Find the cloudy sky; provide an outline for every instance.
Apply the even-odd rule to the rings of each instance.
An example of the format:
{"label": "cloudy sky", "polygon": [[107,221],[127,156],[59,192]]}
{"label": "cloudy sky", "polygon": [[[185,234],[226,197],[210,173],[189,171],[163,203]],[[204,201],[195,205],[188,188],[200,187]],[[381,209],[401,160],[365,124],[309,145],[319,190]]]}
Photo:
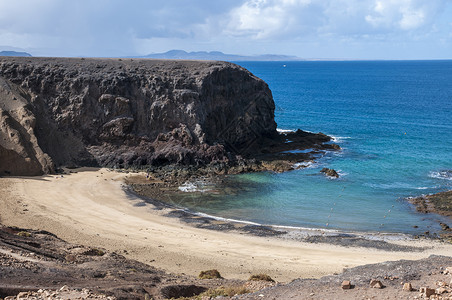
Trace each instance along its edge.
{"label": "cloudy sky", "polygon": [[0,50],[13,49],[23,49],[36,56],[115,56],[142,55],[167,51],[173,49],[182,49],[188,51],[221,51],[227,53],[250,55],[261,54],[281,54],[294,55],[304,58],[385,59],[452,59],[452,0],[160,0],[0,0]]}

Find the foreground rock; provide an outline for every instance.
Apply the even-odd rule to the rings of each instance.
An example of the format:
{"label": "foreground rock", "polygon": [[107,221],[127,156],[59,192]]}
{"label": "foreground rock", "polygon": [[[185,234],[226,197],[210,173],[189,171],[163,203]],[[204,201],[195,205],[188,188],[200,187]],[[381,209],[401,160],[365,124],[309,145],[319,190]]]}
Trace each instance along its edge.
{"label": "foreground rock", "polygon": [[[276,145],[285,144],[280,150],[295,149],[309,147],[322,148],[322,143],[329,141],[329,137],[301,132],[289,137],[278,135],[274,118],[274,104],[271,92],[266,83],[241,67],[227,62],[170,61],[118,59],[40,58],[0,57],[0,175],[34,175],[52,172],[59,166],[104,166],[121,168],[170,165],[205,165],[214,162],[220,165],[269,154]],[[334,145],[325,145],[325,149],[334,149]],[[293,139],[288,148],[287,138]]]}
{"label": "foreground rock", "polygon": [[108,299],[108,297],[119,299],[155,299],[176,298],[184,296],[193,296],[193,291],[201,292],[222,286],[243,285],[243,281],[221,279],[209,280],[201,280],[189,276],[168,274],[163,271],[133,260],[127,259],[121,254],[67,243],[47,232],[5,227],[0,225],[0,298],[19,295],[21,299],[37,299],[39,295],[46,295],[42,299]]}

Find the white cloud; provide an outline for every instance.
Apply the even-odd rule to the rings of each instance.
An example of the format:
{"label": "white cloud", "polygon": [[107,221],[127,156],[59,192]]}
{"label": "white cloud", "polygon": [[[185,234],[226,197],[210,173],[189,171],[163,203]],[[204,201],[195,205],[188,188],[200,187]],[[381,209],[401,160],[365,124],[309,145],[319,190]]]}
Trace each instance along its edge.
{"label": "white cloud", "polygon": [[409,0],[380,0],[375,2],[373,10],[366,17],[366,21],[375,28],[383,28],[389,30],[399,29],[402,30],[415,30],[430,25],[434,22],[435,18],[444,8],[446,1],[434,0],[427,1]]}
{"label": "white cloud", "polygon": [[273,38],[277,36],[284,36],[298,37],[312,34],[350,36],[389,33],[400,31],[411,31],[431,26],[437,15],[441,13],[447,0],[432,0],[428,1],[418,0],[326,0],[322,1],[306,0],[248,0],[238,7],[230,11],[225,33],[232,36],[244,36],[256,39],[262,39]]}
{"label": "white cloud", "polygon": [[315,9],[316,5],[310,0],[250,0],[245,2],[240,6],[231,10],[227,16],[229,19],[224,32],[228,35],[235,36],[248,36],[257,39],[264,39],[279,36],[286,36],[297,31],[300,33],[307,29],[320,24],[318,19],[317,21],[315,14],[310,14],[311,10]]}
{"label": "white cloud", "polygon": [[452,0],[227,0],[194,0],[190,1],[176,0],[75,0],[71,1],[51,0],[0,0],[0,44],[35,50],[34,55],[81,55],[106,56],[144,54],[179,48],[187,50],[216,50],[250,54],[269,52],[299,55],[304,55],[304,50],[310,48],[313,53],[321,49],[333,53],[341,45],[345,52],[347,48],[366,49],[365,45],[375,48],[375,43],[409,43],[413,41],[428,43],[441,39],[444,45],[452,44],[450,34],[450,21],[452,17]]}

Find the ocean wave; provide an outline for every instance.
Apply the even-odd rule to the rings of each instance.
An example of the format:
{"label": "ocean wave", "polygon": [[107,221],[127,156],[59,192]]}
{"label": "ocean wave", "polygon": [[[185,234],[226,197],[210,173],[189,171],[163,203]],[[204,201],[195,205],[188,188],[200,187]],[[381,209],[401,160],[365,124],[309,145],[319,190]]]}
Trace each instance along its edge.
{"label": "ocean wave", "polygon": [[434,171],[430,172],[429,177],[438,179],[451,180],[452,180],[452,170],[444,170],[440,171]]}

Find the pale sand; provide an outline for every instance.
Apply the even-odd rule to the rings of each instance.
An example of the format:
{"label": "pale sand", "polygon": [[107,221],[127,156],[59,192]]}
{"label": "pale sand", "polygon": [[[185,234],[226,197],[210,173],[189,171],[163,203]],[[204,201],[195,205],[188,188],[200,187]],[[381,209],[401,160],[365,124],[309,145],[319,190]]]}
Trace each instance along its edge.
{"label": "pale sand", "polygon": [[278,281],[287,282],[296,278],[315,278],[336,272],[341,272],[343,268],[391,260],[424,258],[432,254],[445,255],[452,255],[452,245],[429,241],[398,241],[399,244],[434,247],[423,252],[391,252],[361,248],[349,248],[323,244],[312,244],[274,238],[265,238],[236,233],[230,233],[195,228],[187,225],[176,219],[162,216],[166,212],[153,209],[153,205],[134,206],[134,201],[129,199],[121,187],[124,178],[129,175],[104,169],[100,170],[86,169],[70,175],[17,178],[0,178],[0,219],[4,225],[46,230],[69,242],[107,249],[170,272],[198,275],[201,270],[218,269],[225,278],[247,279],[250,274],[266,273]]}

